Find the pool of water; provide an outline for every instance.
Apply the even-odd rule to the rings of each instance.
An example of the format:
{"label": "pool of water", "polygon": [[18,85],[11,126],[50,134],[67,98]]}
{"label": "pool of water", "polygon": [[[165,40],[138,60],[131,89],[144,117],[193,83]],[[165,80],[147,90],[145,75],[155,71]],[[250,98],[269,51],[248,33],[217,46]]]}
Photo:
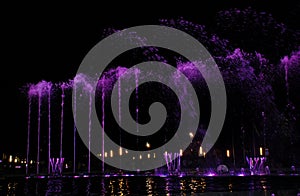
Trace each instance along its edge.
{"label": "pool of water", "polygon": [[262,195],[268,195],[297,196],[300,192],[300,176],[212,176],[162,176],[73,176],[51,177],[44,176],[39,178],[35,177],[30,178],[20,177],[7,177],[0,179],[0,191],[1,195],[84,195],[169,195],[189,195],[193,194],[202,195],[253,195],[257,196]]}

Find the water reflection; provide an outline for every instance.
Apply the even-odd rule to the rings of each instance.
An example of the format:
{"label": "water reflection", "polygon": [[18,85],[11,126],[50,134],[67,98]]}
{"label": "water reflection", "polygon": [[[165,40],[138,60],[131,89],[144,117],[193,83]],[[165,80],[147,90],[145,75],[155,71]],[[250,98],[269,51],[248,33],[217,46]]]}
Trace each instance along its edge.
{"label": "water reflection", "polygon": [[113,179],[109,180],[108,191],[111,195],[129,195],[130,193],[130,188],[128,184],[128,179],[126,178],[116,178],[118,179]]}
{"label": "water reflection", "polygon": [[[47,188],[46,195],[53,194],[61,193],[62,192],[62,188],[63,184],[62,179],[58,178],[59,179],[53,179],[48,181],[47,184]],[[38,188],[35,190],[37,190],[36,192],[38,193]],[[37,184],[38,186],[38,183]]]}
{"label": "water reflection", "polygon": [[154,193],[153,189],[155,188],[154,182],[153,178],[149,177],[147,177],[146,180],[146,190],[148,195],[153,195]]}
{"label": "water reflection", "polygon": [[19,183],[14,182],[10,182],[9,184],[8,182],[7,189],[7,195],[16,195],[16,190],[18,187],[17,188],[18,184]]}
{"label": "water reflection", "polygon": [[190,195],[202,193],[206,195],[234,195],[269,195],[274,194],[275,196],[280,195],[297,195],[300,191],[300,176],[287,178],[265,177],[186,177],[181,177],[135,176],[118,176],[102,177],[91,177],[85,178],[81,177],[75,178],[71,177],[49,178],[39,179],[35,178],[27,179],[19,178],[17,179],[11,178],[4,181],[0,181],[0,195],[72,195]]}

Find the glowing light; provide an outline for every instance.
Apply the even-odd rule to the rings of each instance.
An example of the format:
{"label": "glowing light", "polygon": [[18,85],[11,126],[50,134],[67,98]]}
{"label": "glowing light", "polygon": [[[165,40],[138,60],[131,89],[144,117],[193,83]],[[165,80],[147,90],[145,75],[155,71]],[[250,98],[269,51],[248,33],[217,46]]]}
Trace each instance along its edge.
{"label": "glowing light", "polygon": [[189,133],[190,138],[193,138],[194,136],[192,132]]}
{"label": "glowing light", "polygon": [[12,162],[12,155],[10,155],[9,158],[9,162]]}
{"label": "glowing light", "polygon": [[203,154],[203,150],[201,145],[199,148],[199,156]]}
{"label": "glowing light", "polygon": [[128,150],[125,150],[125,153],[128,154]]}
{"label": "glowing light", "polygon": [[133,160],[135,160],[135,157],[132,157]]}
{"label": "glowing light", "polygon": [[119,155],[122,156],[123,152],[122,147],[120,147],[119,150]]}
{"label": "glowing light", "polygon": [[142,155],[141,156],[140,154],[139,159],[142,159]]}
{"label": "glowing light", "polygon": [[183,150],[181,148],[179,152],[180,156],[184,155],[183,154]]}
{"label": "glowing light", "polygon": [[230,157],[230,150],[226,150],[226,156],[229,157]]}
{"label": "glowing light", "polygon": [[260,156],[264,155],[263,154],[263,149],[264,148],[260,147],[259,152],[260,152]]}
{"label": "glowing light", "polygon": [[21,164],[23,164],[23,161],[21,161]]}
{"label": "glowing light", "polygon": [[154,152],[153,154],[153,158],[156,158],[156,154]]}
{"label": "glowing light", "polygon": [[30,160],[30,164],[33,164],[33,160]]}
{"label": "glowing light", "polygon": [[147,158],[150,158],[150,154],[146,155],[149,157]]}
{"label": "glowing light", "polygon": [[108,153],[106,151],[104,154],[104,157],[107,157],[108,155]]}
{"label": "glowing light", "polygon": [[206,155],[206,154],[204,151],[203,153],[204,159]]}
{"label": "glowing light", "polygon": [[113,157],[113,150],[110,150],[110,157]]}
{"label": "glowing light", "polygon": [[147,142],[146,145],[147,148],[150,148],[150,143]]}
{"label": "glowing light", "polygon": [[209,176],[215,176],[217,174],[210,172],[206,175]]}
{"label": "glowing light", "polygon": [[17,163],[18,161],[18,159],[16,157],[14,160],[14,163]]}

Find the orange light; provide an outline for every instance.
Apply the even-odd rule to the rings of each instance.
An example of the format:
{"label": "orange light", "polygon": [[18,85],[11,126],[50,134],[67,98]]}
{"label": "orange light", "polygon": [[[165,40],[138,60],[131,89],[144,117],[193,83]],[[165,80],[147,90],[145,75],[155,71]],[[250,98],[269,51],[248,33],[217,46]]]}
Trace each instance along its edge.
{"label": "orange light", "polygon": [[230,157],[230,150],[227,150],[226,152],[226,156],[229,157]]}

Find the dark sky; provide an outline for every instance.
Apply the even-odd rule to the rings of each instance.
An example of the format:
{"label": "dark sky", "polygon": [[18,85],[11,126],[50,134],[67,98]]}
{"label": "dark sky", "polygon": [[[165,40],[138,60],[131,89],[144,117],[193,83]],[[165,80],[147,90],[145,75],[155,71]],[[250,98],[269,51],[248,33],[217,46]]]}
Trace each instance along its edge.
{"label": "dark sky", "polygon": [[[165,18],[175,18],[182,17],[195,23],[209,25],[214,19],[216,12],[226,8],[237,7],[239,8],[251,6],[258,9],[272,13],[275,18],[293,28],[299,29],[299,4],[289,0],[282,2],[268,1],[264,0],[254,1],[230,1],[230,4],[220,3],[216,1],[207,1],[208,5],[192,5],[183,1],[179,4],[174,2],[168,6],[164,6],[150,2],[141,2],[141,8],[128,8],[124,7],[122,12],[118,11],[112,6],[107,7],[103,6],[98,7],[91,5],[92,9],[88,9],[84,6],[79,9],[72,9],[68,7],[63,8],[58,5],[46,6],[39,7],[35,5],[13,6],[9,7],[5,19],[2,29],[4,33],[2,47],[3,51],[2,72],[1,82],[2,86],[1,101],[1,118],[0,145],[0,152],[25,152],[26,140],[27,113],[26,96],[21,93],[20,88],[29,83],[34,83],[44,80],[56,82],[68,80],[74,76],[81,61],[89,50],[102,39],[103,30],[110,27],[120,29],[137,25],[154,24],[158,24],[158,19]],[[109,14],[103,12],[105,9]]]}

